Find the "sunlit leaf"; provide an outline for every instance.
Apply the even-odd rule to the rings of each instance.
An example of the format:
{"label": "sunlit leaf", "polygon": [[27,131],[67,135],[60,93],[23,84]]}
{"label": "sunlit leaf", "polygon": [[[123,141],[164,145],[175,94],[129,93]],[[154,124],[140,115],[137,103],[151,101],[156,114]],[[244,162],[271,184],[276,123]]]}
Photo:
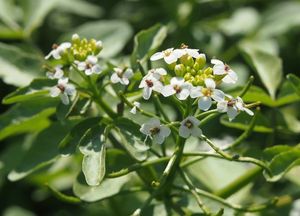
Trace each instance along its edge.
{"label": "sunlit leaf", "polygon": [[282,62],[280,58],[263,51],[256,49],[253,47],[246,44],[241,43],[240,46],[241,50],[245,53],[247,58],[254,68],[258,74],[262,82],[265,86],[272,98],[275,99],[275,97],[276,91],[280,84],[282,79]]}
{"label": "sunlit leaf", "polygon": [[139,60],[142,62],[147,58],[150,57],[163,42],[167,35],[167,28],[158,24],[148,29],[140,31],[135,37],[134,40],[134,47],[133,52],[131,56],[131,63],[132,67],[136,65],[136,61]]}

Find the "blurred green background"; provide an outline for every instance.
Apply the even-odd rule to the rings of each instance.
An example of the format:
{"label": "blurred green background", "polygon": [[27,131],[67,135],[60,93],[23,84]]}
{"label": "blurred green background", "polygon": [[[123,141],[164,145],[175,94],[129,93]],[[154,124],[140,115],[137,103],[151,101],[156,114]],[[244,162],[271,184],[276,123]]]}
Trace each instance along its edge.
{"label": "blurred green background", "polygon": [[[283,63],[283,75],[290,73],[300,75],[299,65],[300,55],[300,1],[262,0],[151,0],[100,0],[0,0],[0,99],[18,87],[28,84],[33,78],[44,76],[43,63],[43,56],[49,52],[53,43],[62,42],[72,34],[76,32],[82,36],[93,37],[104,42],[104,48],[102,57],[118,59],[131,55],[133,47],[133,36],[141,30],[146,29],[157,23],[165,24],[168,28],[168,36],[162,48],[177,47],[182,43],[206,53],[209,58],[216,57],[229,63],[236,70],[240,77],[239,84],[243,85],[251,74],[258,76],[249,65],[245,53],[248,47],[254,48],[281,58]],[[7,216],[32,215],[122,215],[122,211],[114,207],[117,199],[106,202],[80,206],[62,203],[46,192],[39,184],[39,177],[26,179],[18,182],[9,182],[6,176],[18,159],[18,154],[13,158],[5,158],[8,151],[13,151],[10,143],[24,143],[25,135],[19,135],[11,138],[1,137],[0,152],[0,161],[9,161],[4,167],[0,166],[0,214]],[[300,141],[298,136],[291,137],[279,137],[280,142],[291,142],[295,144]],[[271,190],[277,190],[284,182],[279,182],[272,186]],[[4,113],[10,106],[1,104],[0,112]],[[257,77],[255,84],[262,87],[261,81]],[[299,131],[299,121],[297,126],[291,126],[294,130]],[[287,215],[290,208],[279,214]],[[0,124],[0,129],[5,124],[4,119]],[[295,106],[299,107],[299,101]]]}

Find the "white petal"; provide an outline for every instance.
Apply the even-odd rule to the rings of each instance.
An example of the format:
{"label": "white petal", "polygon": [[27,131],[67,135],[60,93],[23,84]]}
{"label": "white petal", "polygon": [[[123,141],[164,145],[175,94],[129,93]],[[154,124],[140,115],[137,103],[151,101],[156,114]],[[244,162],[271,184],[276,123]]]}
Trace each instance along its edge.
{"label": "white petal", "polygon": [[71,47],[72,44],[69,42],[63,42],[60,46],[59,44],[59,48],[63,50],[64,50]]}
{"label": "white petal", "polygon": [[198,102],[199,109],[206,111],[211,107],[212,101],[210,97],[201,97]]}
{"label": "white petal", "polygon": [[252,111],[249,109],[245,107],[244,106],[244,110],[248,115],[253,116],[254,115],[253,111]]}
{"label": "white petal", "polygon": [[213,92],[212,96],[211,96],[214,100],[218,102],[219,101],[223,101],[225,96],[225,95],[222,91],[218,89],[214,89]]}
{"label": "white petal", "polygon": [[118,83],[120,80],[119,75],[118,77],[117,73],[113,73],[110,80],[111,80],[112,83]]}
{"label": "white petal", "polygon": [[166,126],[162,125],[160,128],[160,134],[164,137],[168,137],[169,136],[171,132],[170,128],[169,128]]}
{"label": "white petal", "polygon": [[122,75],[128,79],[129,79],[133,76],[133,72],[132,69],[127,69],[124,74],[125,75]]}
{"label": "white petal", "polygon": [[55,50],[50,51],[52,52],[48,52],[50,53],[46,56],[45,55],[45,59],[49,59],[53,54],[53,51]]}
{"label": "white petal", "polygon": [[50,96],[53,97],[57,97],[61,92],[61,90],[55,86],[51,88],[50,91]]}
{"label": "white petal", "polygon": [[154,135],[153,138],[153,142],[158,144],[162,144],[164,141],[165,137],[163,136],[159,133],[159,134]]}
{"label": "white petal", "polygon": [[193,98],[197,98],[201,96],[203,96],[202,91],[201,92],[202,87],[198,86],[196,87],[192,87],[190,91],[190,97]]}
{"label": "white petal", "polygon": [[202,135],[202,131],[199,127],[195,126],[194,126],[191,131],[191,135],[195,137],[200,137]]}
{"label": "white petal", "polygon": [[60,79],[59,78],[58,83],[59,85],[63,85],[64,86],[68,83],[69,79],[66,77],[64,77]]}
{"label": "white petal", "polygon": [[68,95],[64,93],[65,94],[61,94],[61,96],[60,96],[63,104],[68,105],[69,104],[69,100]]}
{"label": "white petal", "polygon": [[176,92],[173,87],[172,85],[167,85],[163,87],[161,91],[161,93],[164,97],[168,97],[176,93]]}
{"label": "white petal", "polygon": [[213,79],[209,78],[208,78],[204,80],[206,87],[211,89],[215,89],[216,85],[216,84]]}
{"label": "white petal", "polygon": [[152,118],[146,123],[152,126],[153,127],[160,127],[160,120],[155,118]]}
{"label": "white petal", "polygon": [[61,59],[60,52],[56,49],[57,50],[53,50],[52,53],[53,58],[57,60],[60,59]]}
{"label": "white petal", "polygon": [[185,50],[181,49],[176,49],[171,53],[176,56],[177,59],[181,57],[187,53]]}
{"label": "white petal", "polygon": [[234,71],[230,70],[229,72],[228,70],[228,74],[222,79],[223,82],[228,83],[236,83],[238,79],[238,77],[236,73]]}
{"label": "white petal", "polygon": [[55,75],[54,73],[53,78],[58,79],[62,78],[64,74],[63,70],[59,68],[56,68]]}
{"label": "white petal", "polygon": [[128,85],[129,83],[129,82],[128,78],[124,77],[120,79],[120,83],[124,85]]}
{"label": "white petal", "polygon": [[133,106],[137,106],[136,107],[140,108],[140,103],[136,101],[132,103],[135,105]]}
{"label": "white petal", "polygon": [[150,57],[151,62],[152,61],[155,61],[163,58],[164,56],[163,52],[158,52],[154,54]]}
{"label": "white petal", "polygon": [[172,53],[168,56],[165,56],[164,59],[167,64],[171,64],[177,61],[178,57],[177,59],[177,56]]}
{"label": "white petal", "polygon": [[87,66],[85,62],[79,62],[77,65],[78,70],[83,71],[87,68]]}
{"label": "white petal", "polygon": [[100,73],[102,70],[102,68],[98,65],[94,65],[92,68],[92,72],[96,74],[100,74]]}
{"label": "white petal", "polygon": [[198,58],[200,55],[198,51],[198,49],[185,49],[188,55],[192,56],[194,58]]}
{"label": "white petal", "polygon": [[218,64],[214,66],[213,69],[213,74],[216,75],[223,75],[227,73],[225,70],[225,65],[221,64],[223,65]]}
{"label": "white petal", "polygon": [[137,109],[135,105],[130,111],[130,113],[135,114],[136,114]]}
{"label": "white petal", "polygon": [[188,120],[192,122],[193,126],[198,126],[200,123],[200,121],[196,118],[194,116],[190,116],[185,119]]}
{"label": "white petal", "polygon": [[146,101],[147,100],[150,98],[152,92],[152,88],[146,87],[144,87],[143,92],[143,97]]}
{"label": "white petal", "polygon": [[180,93],[176,94],[176,95],[179,100],[184,100],[188,98],[186,97],[188,97],[190,93],[189,89],[182,89]]}
{"label": "white petal", "polygon": [[167,73],[167,71],[163,68],[157,68],[156,70],[155,68],[155,73],[157,73],[161,75],[166,75]]}
{"label": "white petal", "polygon": [[227,101],[223,100],[225,101],[219,101],[217,104],[217,110],[220,112],[227,112],[228,108],[227,103]]}
{"label": "white petal", "polygon": [[211,59],[211,64],[218,65],[218,64],[223,65],[225,64],[221,61],[217,59]]}
{"label": "white petal", "polygon": [[66,94],[71,96],[75,94],[76,92],[75,86],[74,86],[70,84],[68,84],[65,89],[65,92]]}
{"label": "white petal", "polygon": [[190,136],[191,132],[191,130],[185,126],[183,125],[182,124],[179,128],[179,136],[183,137],[184,138],[188,138]]}
{"label": "white petal", "polygon": [[91,68],[85,70],[85,74],[88,75],[88,76],[93,74],[93,72]]}
{"label": "white petal", "polygon": [[88,56],[86,61],[90,64],[95,65],[96,64],[98,60],[97,57],[90,55]]}
{"label": "white petal", "polygon": [[234,108],[232,107],[228,107],[227,113],[230,121],[231,121],[238,115],[238,111]]}
{"label": "white petal", "polygon": [[155,80],[151,80],[153,81],[153,87],[152,87],[154,91],[161,93],[161,92],[163,88],[163,84],[159,81]]}

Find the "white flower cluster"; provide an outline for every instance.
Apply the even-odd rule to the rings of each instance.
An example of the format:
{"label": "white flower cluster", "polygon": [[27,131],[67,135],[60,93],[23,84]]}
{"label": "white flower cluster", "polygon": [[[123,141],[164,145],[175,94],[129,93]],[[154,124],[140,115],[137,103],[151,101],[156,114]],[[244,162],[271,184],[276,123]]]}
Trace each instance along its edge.
{"label": "white flower cluster", "polygon": [[[162,59],[168,64],[168,68],[172,68],[177,76],[171,77],[164,68],[151,69],[142,79],[138,88],[143,88],[143,99],[148,100],[151,96],[152,92],[154,91],[166,97],[174,95],[181,101],[185,100],[189,97],[197,100],[199,109],[205,111],[209,110],[214,103],[219,112],[227,112],[230,122],[241,112],[244,111],[249,115],[253,115],[252,111],[248,109],[240,97],[235,98],[223,92],[218,87],[221,83],[234,84],[238,79],[237,74],[226,64],[219,60],[215,59],[211,60],[212,67],[204,68],[206,60],[205,54],[200,54],[197,49],[190,49],[185,46],[179,49],[169,48],[162,52],[158,52],[151,56],[150,60],[154,61]],[[167,130],[167,126],[161,125],[159,120],[152,119],[142,125],[140,131],[148,137],[153,138],[154,142],[161,144],[165,138],[169,136],[171,130]],[[200,121],[192,115],[180,122],[179,135],[184,138],[191,136],[199,137],[202,133],[199,127]]]}

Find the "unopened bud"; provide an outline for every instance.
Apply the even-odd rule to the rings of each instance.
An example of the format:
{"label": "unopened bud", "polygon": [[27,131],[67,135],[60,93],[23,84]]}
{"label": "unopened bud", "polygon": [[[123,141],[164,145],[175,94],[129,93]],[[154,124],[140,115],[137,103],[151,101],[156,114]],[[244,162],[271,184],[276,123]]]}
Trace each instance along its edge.
{"label": "unopened bud", "polygon": [[205,54],[200,54],[200,56],[196,59],[196,63],[199,65],[199,69],[201,69],[205,66],[206,62],[206,58]]}
{"label": "unopened bud", "polygon": [[213,69],[210,67],[207,68],[202,72],[207,75],[212,75],[213,73]]}
{"label": "unopened bud", "polygon": [[78,34],[73,34],[72,37],[72,43],[76,43],[80,42],[80,38]]}
{"label": "unopened bud", "polygon": [[186,71],[186,69],[183,64],[180,64],[176,65],[174,69],[176,76],[183,77]]}

